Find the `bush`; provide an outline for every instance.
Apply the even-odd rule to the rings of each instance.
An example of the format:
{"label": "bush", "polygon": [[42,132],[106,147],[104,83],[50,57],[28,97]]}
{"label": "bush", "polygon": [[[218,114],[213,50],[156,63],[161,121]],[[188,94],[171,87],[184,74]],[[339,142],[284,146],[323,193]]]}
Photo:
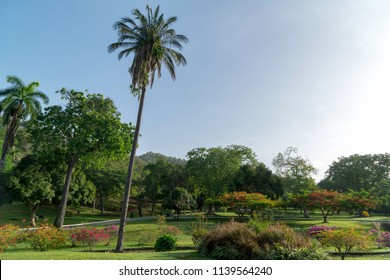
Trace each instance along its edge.
{"label": "bush", "polygon": [[11,245],[15,246],[17,244],[20,234],[20,229],[18,226],[10,224],[6,224],[1,226],[0,227],[0,252],[2,252]]}
{"label": "bush", "polygon": [[156,252],[165,251],[170,251],[175,250],[177,245],[177,241],[175,237],[173,235],[169,234],[164,234],[157,238],[157,239],[154,245],[155,250]]}
{"label": "bush", "polygon": [[201,253],[207,256],[218,259],[256,259],[259,251],[259,247],[256,241],[256,236],[255,232],[251,230],[244,224],[232,221],[230,222],[218,225],[205,236],[198,249]]}
{"label": "bush", "polygon": [[247,224],[249,228],[253,229],[257,234],[269,227],[271,225],[271,221],[267,219],[263,219],[263,217],[256,214],[253,214],[252,217]]}
{"label": "bush", "polygon": [[116,238],[118,231],[119,227],[115,225],[111,225],[103,228],[104,233],[109,235],[106,245],[107,246]]}
{"label": "bush", "polygon": [[312,245],[311,247],[301,248],[292,250],[281,247],[276,247],[274,250],[267,254],[261,254],[260,252],[261,259],[274,260],[327,260],[329,259],[328,255],[324,252],[322,248]]}
{"label": "bush", "polygon": [[390,222],[382,222],[381,224],[381,228],[385,231],[390,232]]}
{"label": "bush", "polygon": [[319,240],[324,236],[324,232],[331,230],[335,230],[336,229],[335,225],[334,227],[320,226],[319,226],[315,225],[317,226],[312,226],[308,231],[308,235],[314,237],[318,240]]}
{"label": "bush", "polygon": [[387,232],[382,232],[380,236],[377,240],[379,247],[390,247],[390,232],[389,232],[385,231]]}
{"label": "bush", "polygon": [[200,243],[207,234],[208,233],[207,220],[202,214],[196,216],[196,222],[192,223],[190,227],[192,239],[193,245],[194,243],[195,248],[198,248]]}
{"label": "bush", "polygon": [[357,228],[347,228],[345,229],[340,229],[332,231],[328,231],[324,233],[324,238],[320,241],[323,245],[335,248],[339,256],[344,260],[345,256],[353,250],[355,249],[364,250],[371,248],[371,240],[370,236],[363,232],[358,230]]}
{"label": "bush", "polygon": [[71,234],[72,245],[74,246],[79,245],[79,244],[83,246],[85,251],[93,251],[96,246],[98,242],[102,241],[109,242],[110,238],[110,234],[106,233],[104,229],[90,228],[79,228],[74,230],[73,230]]}
{"label": "bush", "polygon": [[42,225],[35,229],[31,229],[31,231],[27,234],[26,241],[28,243],[32,246],[34,250],[46,251],[50,249],[55,248],[61,247],[65,245],[68,238],[68,232],[58,229],[52,225]]}
{"label": "bush", "polygon": [[274,224],[276,225],[271,225],[266,229],[258,234],[257,239],[260,249],[264,253],[269,253],[278,247],[284,248],[288,250],[293,250],[302,248],[306,248],[311,246],[311,242],[309,237],[300,234],[296,232],[291,228],[285,225],[281,224]]}

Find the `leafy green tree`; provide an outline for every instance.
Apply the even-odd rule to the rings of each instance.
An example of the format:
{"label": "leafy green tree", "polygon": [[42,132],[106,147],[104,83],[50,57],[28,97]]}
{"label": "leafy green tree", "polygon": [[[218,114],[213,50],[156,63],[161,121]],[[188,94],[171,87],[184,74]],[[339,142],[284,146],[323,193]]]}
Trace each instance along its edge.
{"label": "leafy green tree", "polygon": [[278,198],[283,195],[283,188],[282,183],[280,177],[276,175],[262,163],[255,166],[251,165],[242,165],[239,170],[236,174],[233,179],[232,191],[253,193],[254,192],[261,193],[269,197],[274,198]]}
{"label": "leafy green tree", "polygon": [[241,166],[247,164],[253,165],[257,164],[255,155],[251,149],[244,146],[236,145],[231,145],[224,148],[220,147],[208,148],[197,148],[190,151],[187,155],[188,160],[186,165],[191,177],[191,181],[195,186],[197,194],[204,194],[208,198],[212,199],[225,193],[233,183],[234,176],[239,171]]}
{"label": "leafy green tree", "polygon": [[161,68],[163,64],[170,74],[172,79],[176,79],[175,66],[186,65],[186,59],[181,53],[177,51],[182,49],[182,43],[187,43],[188,40],[186,36],[178,34],[170,26],[177,21],[177,17],[172,17],[165,19],[163,14],[159,14],[160,10],[158,6],[154,11],[147,5],[147,15],[142,14],[138,9],[134,9],[131,15],[135,18],[124,17],[113,25],[118,32],[118,41],[109,45],[108,50],[110,53],[122,48],[118,55],[118,60],[133,53],[133,60],[128,72],[132,78],[131,88],[134,94],[138,96],[139,100],[139,106],[133,144],[130,159],[128,173],[123,202],[116,252],[123,252],[124,230],[128,208],[128,200],[130,195],[133,169],[134,162],[140,129],[144,100],[147,86],[152,87],[156,72],[159,77],[161,76]]}
{"label": "leafy green tree", "polygon": [[102,164],[109,159],[118,157],[122,157],[128,153],[131,140],[132,128],[130,124],[121,124],[120,115],[111,99],[105,98],[99,94],[89,94],[86,96],[81,92],[63,89],[59,91],[62,98],[67,102],[64,107],[58,106],[51,106],[45,109],[45,113],[37,117],[30,130],[35,151],[47,158],[56,158],[66,165],[66,174],[57,216],[54,225],[59,228],[63,225],[70,187],[73,170],[75,169],[76,163],[82,160],[84,164]]}
{"label": "leafy green tree", "polygon": [[34,155],[29,155],[21,160],[17,166],[11,171],[10,179],[8,189],[12,196],[13,200],[23,202],[31,211],[31,225],[35,227],[36,225],[36,211],[38,210],[39,206],[51,203],[51,201],[55,194],[54,189],[51,183],[51,179],[50,175],[40,163],[36,159]]}
{"label": "leafy green tree", "polygon": [[89,179],[81,168],[75,168],[75,169],[72,175],[72,188],[70,188],[69,193],[67,204],[75,208],[79,207],[81,205],[86,205],[91,204],[96,196],[96,188],[92,181],[89,180]]}
{"label": "leafy green tree", "polygon": [[108,197],[113,196],[123,191],[123,189],[126,179],[126,169],[123,169],[121,163],[116,161],[112,161],[101,168],[94,166],[86,170],[86,174],[88,179],[95,185],[96,193],[96,197],[99,202],[100,210],[100,214],[103,215],[105,208],[105,201]]}
{"label": "leafy green tree", "polygon": [[336,190],[342,192],[352,191],[359,192],[367,192],[371,198],[376,199],[380,201],[379,205],[385,208],[390,206],[390,185],[389,181],[390,175],[390,154],[374,154],[360,155],[356,154],[346,157],[341,157],[330,165],[326,173],[326,177],[318,184],[322,188]]}
{"label": "leafy green tree", "polygon": [[7,154],[14,144],[16,135],[22,121],[36,117],[41,111],[41,105],[39,100],[42,100],[44,104],[48,104],[49,98],[42,92],[37,90],[39,83],[34,81],[27,85],[25,85],[21,79],[15,76],[7,76],[7,82],[11,84],[11,86],[5,89],[0,90],[0,97],[4,97],[0,102],[0,112],[2,116],[3,125],[6,127],[6,131],[2,148],[2,153],[0,161],[0,171],[2,171],[4,166],[5,160]]}
{"label": "leafy green tree", "polygon": [[196,207],[194,199],[190,193],[186,190],[186,189],[178,187],[180,188],[175,188],[166,199],[164,199],[162,206],[167,209],[170,209],[175,211],[178,219],[183,210],[187,210]]}
{"label": "leafy green tree", "polygon": [[282,177],[282,182],[285,192],[296,193],[310,191],[316,188],[315,181],[313,177],[317,172],[315,168],[310,162],[309,160],[298,155],[298,149],[294,147],[289,147],[282,153],[278,153],[278,155],[274,158],[272,163],[276,170],[276,174]]}

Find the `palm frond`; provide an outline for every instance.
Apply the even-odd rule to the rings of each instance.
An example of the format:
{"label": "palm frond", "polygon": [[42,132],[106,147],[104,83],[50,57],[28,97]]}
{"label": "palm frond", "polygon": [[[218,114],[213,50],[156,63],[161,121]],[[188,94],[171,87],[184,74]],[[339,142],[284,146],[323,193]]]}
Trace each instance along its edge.
{"label": "palm frond", "polygon": [[8,83],[10,83],[15,87],[25,87],[25,85],[22,80],[18,77],[13,75],[11,75],[7,76],[7,79],[6,79]]}

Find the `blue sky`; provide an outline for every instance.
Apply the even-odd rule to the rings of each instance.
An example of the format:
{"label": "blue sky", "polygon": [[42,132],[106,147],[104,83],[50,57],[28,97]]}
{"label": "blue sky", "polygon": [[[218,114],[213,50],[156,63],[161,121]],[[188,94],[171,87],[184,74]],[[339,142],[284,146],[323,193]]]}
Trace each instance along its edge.
{"label": "blue sky", "polygon": [[63,87],[103,94],[113,99],[122,115],[123,121],[136,123],[137,100],[129,94],[130,78],[127,71],[131,58],[118,61],[116,55],[107,53],[107,46],[118,38],[112,27],[113,23],[137,8],[145,12],[146,3],[155,8],[159,3],[162,12],[167,16],[177,16],[178,20],[174,26],[177,32],[188,36],[189,42],[182,51],[188,61],[188,66],[176,68],[177,80],[173,82],[166,71],[147,93],[138,154],[152,151],[183,158],[191,148],[239,144],[252,148],[259,160],[271,167],[272,158],[289,146],[297,147],[300,154],[306,157],[320,170],[318,180],[330,164],[339,157],[353,154],[382,153],[389,152],[390,136],[388,125],[390,118],[389,102],[390,86],[390,2],[385,0],[365,1],[355,0],[301,1],[165,0],[158,1],[124,0],[73,0],[61,1],[39,0],[0,0],[0,88],[7,88],[6,76],[11,74],[21,77],[26,83],[35,80],[41,83],[40,89],[50,96],[52,105],[60,102],[54,91]]}

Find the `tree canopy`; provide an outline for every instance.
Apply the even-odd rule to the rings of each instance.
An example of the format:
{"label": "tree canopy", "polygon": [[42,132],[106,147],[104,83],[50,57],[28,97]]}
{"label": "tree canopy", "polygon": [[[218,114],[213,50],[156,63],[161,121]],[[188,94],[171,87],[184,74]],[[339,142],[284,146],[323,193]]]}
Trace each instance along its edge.
{"label": "tree canopy", "polygon": [[72,174],[77,162],[81,159],[85,164],[96,165],[103,164],[106,160],[119,157],[122,157],[128,153],[132,137],[132,125],[121,123],[120,115],[111,99],[105,98],[100,94],[88,94],[85,96],[83,92],[71,90],[62,89],[58,92],[66,102],[65,107],[57,106],[51,106],[45,109],[45,113],[38,116],[30,128],[34,150],[48,158],[57,158],[67,165],[66,177],[62,193],[61,201],[55,225],[58,227],[62,227],[68,197]]}
{"label": "tree canopy", "polygon": [[212,198],[226,193],[233,182],[234,177],[242,165],[248,164],[253,165],[257,164],[256,156],[252,150],[244,146],[236,145],[231,145],[224,148],[220,147],[208,148],[197,148],[190,151],[187,155],[188,160],[186,166],[190,173],[191,180],[195,187],[198,194],[203,194],[208,198]]}

